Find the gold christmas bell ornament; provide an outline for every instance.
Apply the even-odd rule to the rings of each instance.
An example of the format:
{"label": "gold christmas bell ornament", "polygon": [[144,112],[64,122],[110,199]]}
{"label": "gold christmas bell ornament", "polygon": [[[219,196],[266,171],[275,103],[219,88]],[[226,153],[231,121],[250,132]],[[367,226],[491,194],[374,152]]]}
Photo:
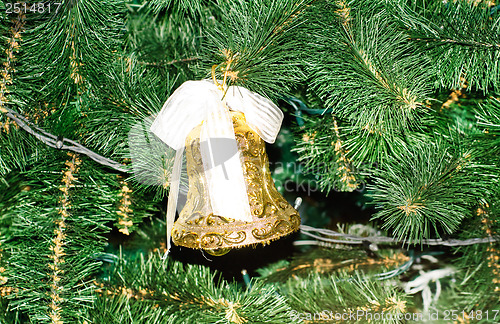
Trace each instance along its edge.
{"label": "gold christmas bell ornament", "polygon": [[[283,117],[281,110],[269,100],[243,87],[230,86],[225,92],[211,80],[186,81],[169,98],[151,126],[151,131],[169,146],[177,151],[171,177],[167,211],[167,251],[170,247],[170,234],[176,245],[205,250],[214,255],[222,255],[231,249],[260,243],[265,244],[298,230],[300,225],[300,215],[282,196],[276,189],[272,180],[264,142],[273,143],[279,131]],[[175,212],[177,205],[182,158],[185,149],[189,186],[185,207],[180,211],[178,220],[174,223]]]}

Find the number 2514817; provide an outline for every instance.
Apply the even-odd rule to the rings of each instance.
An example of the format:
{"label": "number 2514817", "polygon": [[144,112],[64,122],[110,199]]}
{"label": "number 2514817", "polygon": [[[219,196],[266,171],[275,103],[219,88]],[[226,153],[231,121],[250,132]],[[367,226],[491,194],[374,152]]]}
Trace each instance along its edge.
{"label": "number 2514817", "polygon": [[41,14],[46,13],[57,12],[62,3],[54,3],[46,2],[48,3],[40,2],[31,4],[22,2],[22,3],[5,3],[6,9],[6,14],[32,13],[36,13]]}

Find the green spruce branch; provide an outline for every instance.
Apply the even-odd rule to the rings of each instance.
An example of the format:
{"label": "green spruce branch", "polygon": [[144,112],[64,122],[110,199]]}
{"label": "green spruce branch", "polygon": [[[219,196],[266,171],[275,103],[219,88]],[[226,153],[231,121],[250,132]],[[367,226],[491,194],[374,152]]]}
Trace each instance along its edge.
{"label": "green spruce branch", "polygon": [[400,22],[412,41],[419,45],[423,54],[431,58],[433,64],[436,68],[437,85],[448,89],[458,88],[465,78],[471,88],[479,90],[485,93],[498,92],[500,84],[500,67],[498,63],[500,56],[500,16],[497,10],[493,10],[489,1],[484,2],[460,0],[447,2],[419,1],[405,3],[401,1],[393,1],[390,5],[395,16]]}

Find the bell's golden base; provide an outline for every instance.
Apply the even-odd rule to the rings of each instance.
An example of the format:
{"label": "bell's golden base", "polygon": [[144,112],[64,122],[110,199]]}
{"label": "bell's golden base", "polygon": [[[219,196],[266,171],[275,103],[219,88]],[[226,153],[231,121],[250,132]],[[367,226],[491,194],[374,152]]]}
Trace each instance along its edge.
{"label": "bell's golden base", "polygon": [[231,112],[232,120],[243,170],[252,217],[252,222],[238,221],[234,219],[221,217],[210,212],[210,200],[203,171],[203,164],[200,152],[200,140],[201,124],[191,131],[186,140],[186,155],[189,183],[187,202],[173,228],[172,237],[174,244],[191,248],[202,249],[213,255],[223,255],[233,248],[259,244],[266,244],[298,230],[300,226],[300,217],[298,213],[282,196],[276,189],[270,173],[268,159],[265,149],[265,143],[246,123],[244,115],[239,112]]}
{"label": "bell's golden base", "polygon": [[226,254],[231,251],[231,248],[222,248],[220,249],[206,249],[205,251],[209,254],[215,256],[221,256]]}

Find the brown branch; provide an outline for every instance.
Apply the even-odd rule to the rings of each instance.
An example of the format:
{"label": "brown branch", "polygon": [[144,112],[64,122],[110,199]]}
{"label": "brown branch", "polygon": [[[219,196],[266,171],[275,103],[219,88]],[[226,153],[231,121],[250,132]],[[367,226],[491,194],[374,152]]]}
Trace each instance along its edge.
{"label": "brown branch", "polygon": [[192,57],[188,58],[172,60],[167,62],[148,62],[138,61],[139,64],[154,66],[161,66],[168,65],[172,65],[176,63],[181,63],[195,61],[199,59],[199,57]]}
{"label": "brown branch", "polygon": [[432,42],[451,43],[460,45],[471,46],[481,46],[491,48],[496,48],[500,49],[500,44],[493,44],[480,42],[465,40],[459,40],[448,38],[439,39],[433,38],[410,38],[410,39],[418,41]]}

